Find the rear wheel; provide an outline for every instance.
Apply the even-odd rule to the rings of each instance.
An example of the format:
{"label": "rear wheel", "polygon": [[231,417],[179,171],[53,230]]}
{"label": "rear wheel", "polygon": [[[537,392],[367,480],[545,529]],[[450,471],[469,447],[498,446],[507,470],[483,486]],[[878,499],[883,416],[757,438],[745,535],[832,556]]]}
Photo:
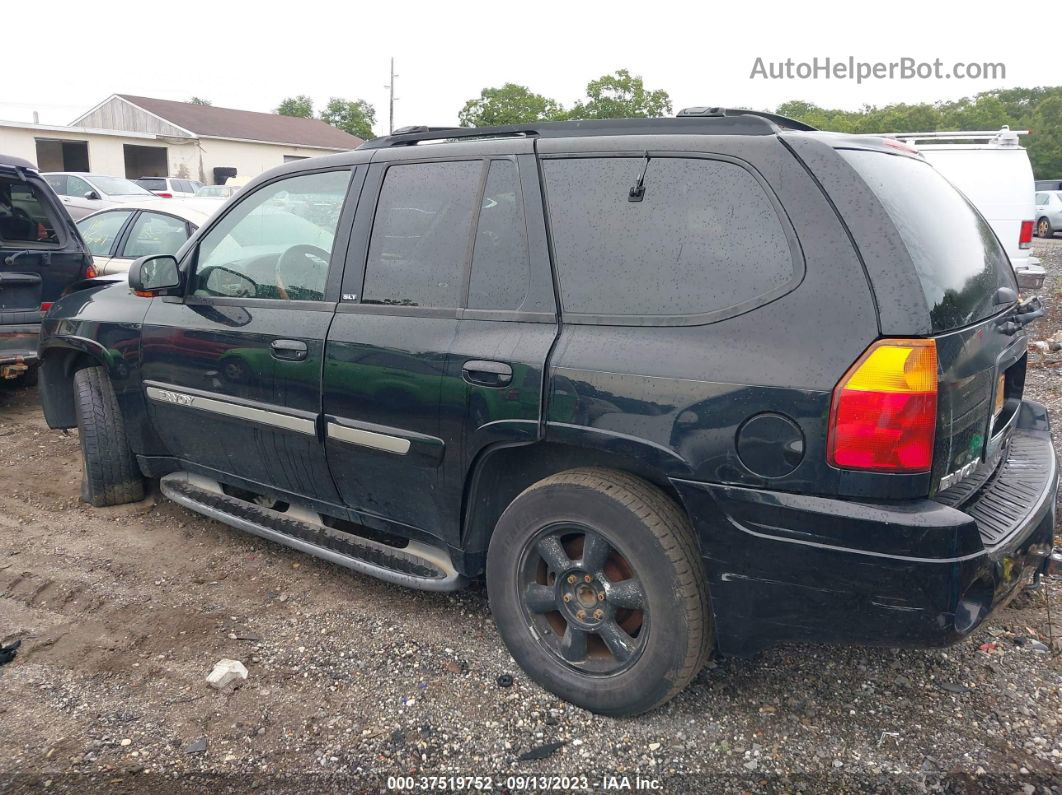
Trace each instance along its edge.
{"label": "rear wheel", "polygon": [[504,511],[490,543],[487,566],[487,589],[499,631],[515,660],[537,682],[560,697],[589,710],[608,715],[632,715],[652,709],[673,697],[695,676],[706,658],[711,633],[704,574],[691,526],[676,505],[655,487],[628,474],[602,469],[582,469],[551,476],[526,490]]}
{"label": "rear wheel", "polygon": [[1037,221],[1037,235],[1042,238],[1048,238],[1053,236],[1053,231],[1049,219],[1044,216]]}
{"label": "rear wheel", "polygon": [[96,507],[108,506],[138,501],[144,497],[143,479],[128,443],[124,425],[110,380],[104,368],[96,366],[78,370],[74,377],[76,413],[84,465],[81,490],[81,499]]}

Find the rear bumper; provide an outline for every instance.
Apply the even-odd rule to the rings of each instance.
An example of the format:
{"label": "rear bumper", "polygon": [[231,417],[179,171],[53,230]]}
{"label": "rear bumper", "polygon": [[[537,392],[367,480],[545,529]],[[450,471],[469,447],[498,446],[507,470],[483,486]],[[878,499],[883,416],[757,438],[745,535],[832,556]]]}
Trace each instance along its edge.
{"label": "rear bumper", "polygon": [[957,508],[926,500],[873,504],[684,481],[674,481],[700,534],[720,650],[732,654],[747,654],[780,641],[796,640],[893,646],[944,646],[966,637],[996,608],[1012,597],[1023,578],[1044,563],[1052,548],[1058,473],[1046,412],[1042,405],[1025,401],[1008,445],[1007,457],[992,478]]}
{"label": "rear bumper", "polygon": [[40,332],[40,323],[30,323],[27,324],[0,325],[0,378],[12,377],[25,366],[34,366],[38,360],[38,344]]}
{"label": "rear bumper", "polygon": [[1044,284],[1046,273],[1038,258],[1033,257],[1029,257],[1020,264],[1014,264],[1014,270],[1018,286],[1023,289],[1040,289]]}

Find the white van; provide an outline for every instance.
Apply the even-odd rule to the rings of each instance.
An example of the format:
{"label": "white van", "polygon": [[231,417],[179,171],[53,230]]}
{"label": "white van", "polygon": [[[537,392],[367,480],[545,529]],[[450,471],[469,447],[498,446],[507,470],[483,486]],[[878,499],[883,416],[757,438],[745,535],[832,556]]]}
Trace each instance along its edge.
{"label": "white van", "polygon": [[1019,137],[1028,131],[1011,131],[1007,125],[997,131],[944,132],[897,134],[893,137],[915,146],[929,162],[968,197],[990,224],[1004,247],[1015,270],[1020,287],[1038,289],[1044,282],[1044,271],[1038,260],[1030,255],[1034,223],[1034,182],[1032,169],[1027,152],[1020,144]]}

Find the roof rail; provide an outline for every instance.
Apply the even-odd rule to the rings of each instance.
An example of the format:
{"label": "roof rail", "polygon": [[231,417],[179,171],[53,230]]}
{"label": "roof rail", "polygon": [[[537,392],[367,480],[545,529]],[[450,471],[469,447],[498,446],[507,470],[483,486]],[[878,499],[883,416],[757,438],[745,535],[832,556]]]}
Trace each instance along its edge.
{"label": "roof rail", "polygon": [[571,137],[617,135],[690,134],[743,135],[771,135],[783,129],[810,131],[814,128],[797,121],[765,112],[709,108],[689,108],[673,118],[635,119],[612,119],[547,122],[472,128],[418,126],[401,128],[390,135],[370,140],[362,144],[358,149],[372,149],[416,145],[424,142],[470,140],[498,137]]}

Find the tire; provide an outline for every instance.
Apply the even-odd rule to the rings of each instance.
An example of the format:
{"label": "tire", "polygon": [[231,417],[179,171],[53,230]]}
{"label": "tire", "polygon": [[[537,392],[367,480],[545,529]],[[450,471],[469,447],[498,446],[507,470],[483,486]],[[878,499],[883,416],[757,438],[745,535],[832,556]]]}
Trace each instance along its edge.
{"label": "tire", "polygon": [[1036,228],[1037,236],[1043,238],[1049,238],[1053,237],[1054,231],[1047,217],[1042,217],[1037,221]]}
{"label": "tire", "polygon": [[491,539],[487,559],[487,591],[497,627],[513,658],[531,678],[559,697],[595,713],[613,716],[633,715],[653,709],[672,698],[694,678],[706,659],[713,639],[705,577],[693,529],[679,507],[657,487],[623,472],[594,468],[567,471],[542,480],[521,493],[504,512]]}
{"label": "tire", "polygon": [[128,443],[124,425],[110,380],[104,368],[96,366],[79,370],[74,374],[75,407],[84,464],[80,499],[96,507],[110,506],[138,501],[144,498],[143,478]]}

